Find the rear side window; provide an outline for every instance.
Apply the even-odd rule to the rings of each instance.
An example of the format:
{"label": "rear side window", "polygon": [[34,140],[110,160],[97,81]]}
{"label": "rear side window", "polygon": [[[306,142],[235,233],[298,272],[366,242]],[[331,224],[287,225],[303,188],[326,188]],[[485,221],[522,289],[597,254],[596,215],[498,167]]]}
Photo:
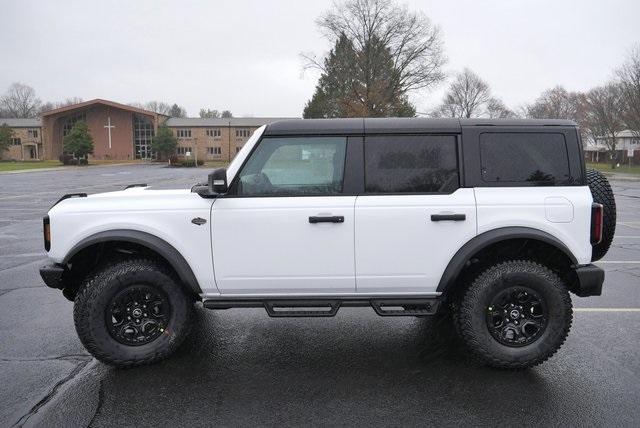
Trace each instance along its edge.
{"label": "rear side window", "polygon": [[542,185],[564,184],[571,181],[567,148],[563,133],[482,133],[480,137],[480,147],[482,179],[486,182],[527,182]]}
{"label": "rear side window", "polygon": [[366,138],[365,151],[365,189],[367,193],[449,193],[455,191],[459,186],[459,181],[456,138],[452,136],[408,136],[370,136]]}

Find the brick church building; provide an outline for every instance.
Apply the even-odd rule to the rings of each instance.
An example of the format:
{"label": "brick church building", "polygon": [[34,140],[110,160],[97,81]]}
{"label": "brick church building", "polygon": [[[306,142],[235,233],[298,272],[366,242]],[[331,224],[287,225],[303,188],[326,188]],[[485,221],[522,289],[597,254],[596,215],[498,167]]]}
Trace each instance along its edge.
{"label": "brick church building", "polygon": [[184,156],[188,154],[203,160],[231,160],[250,136],[254,130],[263,125],[281,119],[277,118],[238,118],[220,119],[198,118],[173,118],[150,111],[102,99],[92,100],[44,112],[40,119],[0,119],[0,125],[6,124],[13,129],[12,144],[8,151],[0,154],[1,159],[28,160],[58,159],[63,152],[63,139],[77,121],[86,121],[94,143],[94,152],[89,159],[114,160],[152,159],[151,141],[160,125],[165,123],[178,139],[177,155]]}

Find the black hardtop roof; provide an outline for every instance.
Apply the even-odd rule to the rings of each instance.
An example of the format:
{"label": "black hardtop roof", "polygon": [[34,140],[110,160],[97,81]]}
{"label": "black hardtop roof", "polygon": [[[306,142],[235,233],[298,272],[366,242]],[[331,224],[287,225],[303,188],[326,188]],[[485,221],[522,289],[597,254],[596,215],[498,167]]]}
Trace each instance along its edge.
{"label": "black hardtop roof", "polygon": [[401,133],[419,133],[423,132],[438,133],[461,133],[462,127],[473,126],[499,126],[503,127],[538,126],[577,126],[575,122],[569,120],[549,119],[457,119],[435,118],[345,118],[343,119],[298,119],[277,121],[267,125],[264,135],[329,135],[370,134]]}

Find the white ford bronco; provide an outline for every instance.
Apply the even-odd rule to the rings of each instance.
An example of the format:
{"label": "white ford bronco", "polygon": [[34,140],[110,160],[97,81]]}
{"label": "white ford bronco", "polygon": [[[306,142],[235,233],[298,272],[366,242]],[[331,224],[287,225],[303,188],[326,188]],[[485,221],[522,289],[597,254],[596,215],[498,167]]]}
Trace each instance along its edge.
{"label": "white ford bronco", "polygon": [[182,190],[157,190],[142,184],[111,193],[66,195],[44,216],[44,241],[51,263],[40,270],[44,282],[74,302],[74,322],[83,345],[99,360],[122,368],[155,362],[170,355],[186,337],[195,301],[210,309],[263,307],[271,317],[331,317],[344,307],[371,306],[379,316],[426,316],[450,310],[459,336],[471,353],[490,366],[521,369],[544,362],[562,346],[573,320],[570,292],[577,296],[600,296],[605,272],[592,263],[608,251],[615,229],[615,202],[608,181],[596,171],[586,171],[579,131],[574,122],[554,120],[411,119],[333,119],[280,121],[258,129],[227,168],[212,171],[206,183]]}

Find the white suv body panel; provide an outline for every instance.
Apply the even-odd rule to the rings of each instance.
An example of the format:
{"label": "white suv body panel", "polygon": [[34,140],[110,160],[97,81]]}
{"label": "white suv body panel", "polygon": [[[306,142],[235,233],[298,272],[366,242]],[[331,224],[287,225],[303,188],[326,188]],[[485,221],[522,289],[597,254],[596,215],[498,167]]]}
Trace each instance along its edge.
{"label": "white suv body panel", "polygon": [[[221,198],[212,205],[212,242],[216,281],[222,294],[355,293],[354,250],[354,212],[355,196],[327,196],[323,197],[290,197]],[[344,223],[309,223],[309,216],[344,216]]]}
{"label": "white suv body panel", "polygon": [[[438,295],[437,288],[445,268],[459,249],[475,236],[495,229],[518,226],[541,230],[555,237],[569,249],[580,264],[589,264],[591,259],[590,229],[592,196],[588,186],[503,187],[461,188],[449,195],[375,195],[278,198],[272,197],[207,199],[187,190],[153,190],[137,188],[64,200],[49,211],[51,226],[51,248],[47,256],[55,263],[61,263],[75,245],[97,233],[125,229],[149,233],[172,245],[184,258],[196,277],[204,296],[316,296]],[[230,184],[264,132],[264,126],[255,131],[227,169],[227,179]],[[345,223],[309,224],[308,217],[317,215],[342,215]],[[465,214],[465,221],[431,222],[430,214]],[[190,223],[197,216],[208,222],[200,226]]]}
{"label": "white suv body panel", "polygon": [[[392,195],[358,196],[356,203],[355,244],[356,278],[358,292],[371,293],[397,292],[402,293],[428,293],[435,294],[441,277],[448,263],[460,247],[477,234],[474,190],[461,188],[448,195]],[[463,221],[431,221],[431,214],[464,214],[467,218]]]}
{"label": "white suv body panel", "polygon": [[91,195],[85,198],[72,198],[64,200],[50,210],[49,215],[51,226],[51,248],[48,255],[53,262],[61,263],[76,244],[100,232],[125,229],[149,233],[165,241],[176,249],[184,258],[191,268],[203,292],[207,294],[217,293],[217,288],[213,279],[213,266],[211,257],[210,222],[200,226],[190,223],[193,218],[200,217],[208,220],[212,200],[202,198],[188,189],[180,190],[148,190],[144,188],[133,188],[122,191]]}
{"label": "white suv body panel", "polygon": [[593,201],[591,193],[587,186],[570,186],[564,187],[543,186],[539,187],[497,187],[475,188],[477,206],[478,234],[499,228],[516,226],[532,228],[546,232],[558,239],[570,250],[580,264],[587,264],[591,262],[592,248],[590,242],[591,205]]}

